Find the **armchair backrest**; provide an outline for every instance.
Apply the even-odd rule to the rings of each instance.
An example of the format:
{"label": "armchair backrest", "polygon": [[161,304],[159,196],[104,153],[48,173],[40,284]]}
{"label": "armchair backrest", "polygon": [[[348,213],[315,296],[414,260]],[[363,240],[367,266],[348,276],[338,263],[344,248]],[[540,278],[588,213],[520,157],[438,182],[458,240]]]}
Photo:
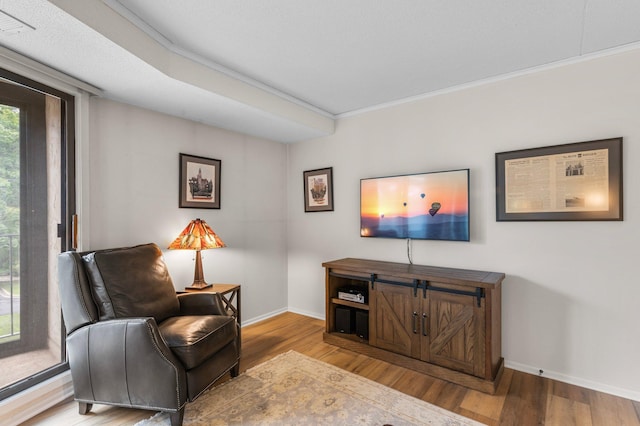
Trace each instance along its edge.
{"label": "armchair backrest", "polygon": [[154,317],[158,323],[165,319],[179,314],[179,304],[172,281],[162,257],[162,253],[157,244],[151,244],[81,253],[69,252],[61,254],[59,260],[59,281],[62,306],[67,334],[87,324],[98,321],[128,317]]}
{"label": "armchair backrest", "polygon": [[58,260],[59,290],[65,326],[68,334],[83,326],[96,322],[99,318],[97,308],[91,294],[90,286],[82,258],[80,253],[76,252],[66,252],[59,255]]}

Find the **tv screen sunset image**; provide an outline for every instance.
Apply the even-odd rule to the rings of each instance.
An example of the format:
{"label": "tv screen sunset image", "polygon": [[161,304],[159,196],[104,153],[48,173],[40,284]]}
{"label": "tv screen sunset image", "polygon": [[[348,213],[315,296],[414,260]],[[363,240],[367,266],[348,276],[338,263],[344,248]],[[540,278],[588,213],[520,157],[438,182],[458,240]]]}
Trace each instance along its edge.
{"label": "tv screen sunset image", "polygon": [[469,170],[465,169],[452,171],[365,179],[361,179],[361,237],[402,238],[469,241]]}

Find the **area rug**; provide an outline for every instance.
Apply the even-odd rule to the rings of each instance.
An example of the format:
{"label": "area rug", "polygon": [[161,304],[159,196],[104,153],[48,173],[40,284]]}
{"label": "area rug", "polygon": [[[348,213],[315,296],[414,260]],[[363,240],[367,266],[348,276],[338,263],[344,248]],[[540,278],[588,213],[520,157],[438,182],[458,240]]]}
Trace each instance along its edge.
{"label": "area rug", "polygon": [[[410,425],[477,425],[481,424],[375,382],[296,352],[290,351],[252,368],[235,378],[208,391],[194,402],[186,406],[184,425],[248,425]],[[168,414],[158,413],[151,418],[140,422],[135,426],[170,425]]]}

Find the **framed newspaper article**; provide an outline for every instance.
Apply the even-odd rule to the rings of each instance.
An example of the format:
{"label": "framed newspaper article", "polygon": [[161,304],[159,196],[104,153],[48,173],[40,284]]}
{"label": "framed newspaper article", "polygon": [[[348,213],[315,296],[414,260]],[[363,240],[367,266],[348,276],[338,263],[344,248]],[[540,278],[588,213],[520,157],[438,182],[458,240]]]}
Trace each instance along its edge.
{"label": "framed newspaper article", "polygon": [[496,221],[560,221],[623,220],[622,167],[622,137],[506,152],[495,153],[496,169]]}

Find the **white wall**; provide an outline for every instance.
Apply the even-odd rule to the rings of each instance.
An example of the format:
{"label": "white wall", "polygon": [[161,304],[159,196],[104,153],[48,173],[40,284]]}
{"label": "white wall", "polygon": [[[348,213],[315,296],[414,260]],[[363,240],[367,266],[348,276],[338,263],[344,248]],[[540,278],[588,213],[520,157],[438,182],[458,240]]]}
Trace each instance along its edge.
{"label": "white wall", "polygon": [[[230,247],[203,252],[206,280],[243,284],[243,318],[249,322],[286,309],[324,318],[324,288],[322,262],[347,256],[406,262],[406,241],[359,238],[359,179],[366,177],[461,168],[471,168],[472,211],[471,242],[413,241],[414,263],[498,271],[508,274],[503,287],[503,354],[508,366],[534,372],[543,369],[548,376],[640,400],[640,372],[635,365],[640,352],[640,333],[635,322],[640,290],[632,266],[639,253],[634,244],[640,228],[636,187],[640,186],[638,145],[640,138],[640,53],[632,51],[420,100],[339,120],[334,135],[289,146],[234,133],[103,99],[91,99],[89,192],[83,219],[88,222],[82,248],[105,248],[153,241],[165,248],[194,216],[204,218]],[[624,222],[495,222],[494,156],[496,152],[613,137],[624,136]],[[178,209],[178,156],[179,152],[222,159],[222,210]],[[303,213],[302,171],[329,166],[334,168],[335,212]],[[186,251],[164,251],[176,288],[190,284],[193,274],[193,256]]]}
{"label": "white wall", "polygon": [[[406,240],[359,238],[359,179],[369,177],[463,168],[471,169],[471,242],[413,241],[413,263],[506,272],[503,290],[503,355],[509,367],[537,373],[540,368],[550,377],[640,400],[640,328],[638,324],[640,289],[637,267],[640,229],[638,189],[640,185],[640,51],[636,50],[435,96],[338,120],[335,135],[293,145],[289,147],[288,242],[289,309],[324,318],[324,276],[321,262],[346,256],[406,262]],[[495,153],[506,151],[614,137],[624,136],[624,222],[495,222]],[[333,166],[335,212],[303,213],[302,171]]]}
{"label": "white wall", "polygon": [[[132,245],[154,241],[164,250],[173,241],[192,219],[199,217],[205,220],[224,241],[228,247],[202,252],[205,279],[209,282],[242,284],[242,314],[244,323],[284,310],[287,306],[286,245],[286,145],[235,133],[104,99],[92,98],[90,107],[89,176],[89,212],[84,211],[81,219],[89,222],[82,240],[84,250]],[[178,209],[179,152],[221,160],[221,209]],[[193,282],[194,256],[193,251],[163,250],[175,287],[181,289]]]}

